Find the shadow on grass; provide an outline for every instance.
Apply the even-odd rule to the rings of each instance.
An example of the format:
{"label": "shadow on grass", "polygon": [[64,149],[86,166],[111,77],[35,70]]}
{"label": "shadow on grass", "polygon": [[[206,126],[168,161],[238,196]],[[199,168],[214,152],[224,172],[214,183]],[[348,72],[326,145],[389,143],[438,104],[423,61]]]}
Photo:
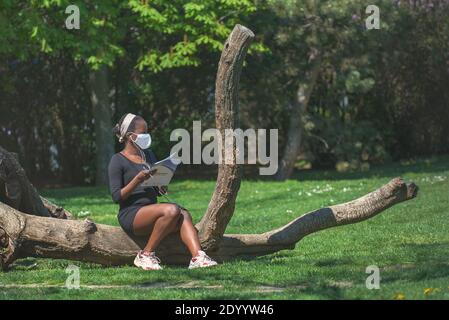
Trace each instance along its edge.
{"label": "shadow on grass", "polygon": [[447,277],[449,276],[449,260],[447,259],[449,252],[449,243],[442,242],[444,243],[424,244],[406,244],[401,246],[399,249],[407,251],[410,255],[414,255],[414,261],[410,261],[407,263],[388,266],[382,268],[384,275],[381,280],[386,283],[400,281],[417,282],[425,280],[430,280]]}
{"label": "shadow on grass", "polygon": [[[260,286],[268,286],[283,289],[282,294],[289,294],[320,297],[322,299],[346,299],[348,289],[356,287],[364,288],[367,275],[365,268],[369,265],[363,262],[344,257],[340,258],[326,258],[313,261],[304,260],[296,266],[300,272],[306,263],[308,264],[304,273],[299,272],[296,279],[290,277],[286,283],[274,283],[258,278],[253,278],[243,273],[234,272],[226,273],[228,271],[222,269],[217,273],[218,269],[205,272],[190,273],[186,276],[191,280],[202,281],[220,281],[232,284],[238,284],[238,287],[254,288]],[[449,243],[436,243],[432,244],[406,244],[397,247],[398,251],[405,251],[405,256],[412,257],[402,263],[388,264],[379,264],[381,276],[381,283],[385,285],[402,286],[406,284],[420,283],[437,279],[443,279],[449,275],[449,264],[447,260]],[[291,267],[293,263],[288,261],[288,254],[277,253],[275,258],[271,255],[259,257],[252,260],[244,259],[235,259],[234,263],[251,263],[251,269],[258,269],[286,265]],[[389,260],[397,261],[396,256],[392,256]],[[241,268],[245,268],[244,264]]]}
{"label": "shadow on grass", "polygon": [[[438,157],[413,159],[407,162],[392,162],[382,165],[372,165],[369,171],[347,172],[338,172],[332,169],[325,170],[321,169],[303,170],[295,170],[290,180],[310,181],[335,180],[345,180],[379,178],[391,178],[412,172],[417,173],[436,173],[448,170],[449,155],[444,155]],[[56,189],[52,188],[48,189],[43,187],[41,193],[47,197],[66,198],[79,197],[95,199],[104,195],[109,199],[111,198],[106,187],[90,187],[92,192],[86,193],[86,187],[69,186]],[[175,181],[180,182],[192,180],[199,181],[206,181],[215,182],[218,173],[216,165],[185,165],[176,172]],[[259,174],[259,168],[255,165],[243,165],[242,168],[243,173],[242,180],[251,181],[275,181],[274,176],[262,175]]]}
{"label": "shadow on grass", "polygon": [[305,181],[337,180],[367,179],[376,178],[391,178],[404,175],[411,172],[414,173],[424,173],[437,174],[448,170],[448,166],[449,156],[427,159],[419,159],[410,163],[404,164],[397,162],[379,166],[372,166],[370,170],[362,172],[338,172],[334,170],[321,170],[295,171],[295,172],[291,179]]}
{"label": "shadow on grass", "polygon": [[[413,160],[402,162],[392,162],[382,165],[372,165],[369,171],[343,172],[338,172],[332,169],[325,170],[321,169],[313,170],[295,170],[290,180],[310,181],[333,180],[345,180],[379,178],[391,178],[403,175],[410,172],[419,173],[436,173],[448,170],[449,155],[436,157],[412,159]],[[177,177],[177,181],[191,180],[192,179],[199,181],[215,181],[217,174],[217,170],[216,166],[197,166],[199,170],[183,170]],[[250,181],[276,181],[273,176],[263,176],[259,174],[259,168],[255,165],[243,165],[243,180]]]}
{"label": "shadow on grass", "polygon": [[[272,255],[263,256],[252,259],[235,259],[232,264],[197,270],[184,270],[187,266],[180,266],[173,269],[174,277],[167,278],[167,274],[160,274],[160,277],[143,279],[132,284],[140,287],[155,290],[173,290],[185,292],[187,296],[191,293],[200,291],[203,298],[216,299],[261,299],[273,297],[281,299],[293,297],[301,297],[327,299],[346,299],[349,295],[348,291],[352,288],[364,288],[366,277],[366,257],[362,260],[345,257],[339,258],[324,257],[320,259],[301,259],[296,262],[295,255],[290,252],[282,251]],[[381,273],[381,285],[389,285],[394,287],[417,283],[424,288],[423,282],[447,278],[449,267],[447,259],[449,246],[448,242],[427,244],[403,244],[396,247],[407,258],[399,263],[394,252],[390,256],[382,257],[382,261],[396,261],[392,264],[384,263],[378,265]],[[297,268],[298,273],[290,273],[282,283],[260,277],[251,277],[251,270],[259,270],[281,267],[285,265],[286,269]],[[197,282],[200,287],[192,288],[159,288],[158,285],[166,284],[174,285],[191,281]],[[36,261],[33,257],[16,262],[16,270],[24,271]],[[42,288],[37,291],[50,295],[58,295],[58,289],[48,288]],[[257,287],[266,286],[275,291],[267,292],[258,291]],[[88,264],[87,268],[104,268]],[[214,285],[221,285],[221,288],[206,288]],[[51,262],[52,267],[56,262]],[[280,268],[279,273],[284,269]]]}

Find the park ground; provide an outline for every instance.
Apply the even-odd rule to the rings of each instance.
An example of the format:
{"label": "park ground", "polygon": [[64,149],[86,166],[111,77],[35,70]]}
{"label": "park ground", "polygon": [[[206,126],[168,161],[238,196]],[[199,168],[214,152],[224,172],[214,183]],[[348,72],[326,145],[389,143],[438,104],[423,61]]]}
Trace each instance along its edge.
{"label": "park ground", "polygon": [[[280,226],[313,209],[351,200],[377,188],[396,176],[401,176],[408,181],[414,181],[420,188],[418,198],[397,205],[371,219],[359,223],[326,230],[308,236],[298,243],[294,250],[285,250],[249,261],[228,262],[212,268],[188,270],[187,266],[167,267],[160,271],[144,271],[131,266],[119,267],[104,267],[94,264],[57,260],[29,258],[17,261],[8,273],[0,273],[0,299],[449,299],[449,157],[439,157],[391,164],[356,173],[339,173],[331,171],[300,171],[293,179],[283,182],[244,179],[238,196],[236,210],[226,233],[260,233]],[[107,188],[78,187],[40,190],[41,194],[72,212],[80,219],[89,218],[99,223],[118,225],[116,218],[117,205],[112,203]],[[178,180],[169,187],[172,198],[190,209],[195,222],[199,221],[209,202],[215,183],[212,177],[210,180]],[[65,284],[68,275],[65,270],[71,263],[80,267],[80,289],[66,289]],[[377,266],[380,271],[380,288],[368,290],[366,286],[367,266]]]}

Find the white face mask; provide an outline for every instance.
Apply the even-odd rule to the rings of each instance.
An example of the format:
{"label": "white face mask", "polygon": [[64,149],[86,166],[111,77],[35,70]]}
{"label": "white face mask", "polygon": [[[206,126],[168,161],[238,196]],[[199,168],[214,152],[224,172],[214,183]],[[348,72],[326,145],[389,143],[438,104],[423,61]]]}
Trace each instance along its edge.
{"label": "white face mask", "polygon": [[136,140],[131,139],[138,147],[142,149],[146,149],[150,147],[152,141],[151,137],[149,133],[145,133],[147,134],[136,134],[137,136]]}

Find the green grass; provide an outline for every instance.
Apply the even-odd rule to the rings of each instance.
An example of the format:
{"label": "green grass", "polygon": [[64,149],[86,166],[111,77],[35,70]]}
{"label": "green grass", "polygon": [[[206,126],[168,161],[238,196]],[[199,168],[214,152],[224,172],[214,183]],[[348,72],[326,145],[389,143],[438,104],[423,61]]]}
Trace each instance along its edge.
{"label": "green grass", "polygon": [[[157,272],[145,271],[130,266],[108,268],[93,264],[58,260],[27,258],[16,262],[9,273],[0,273],[0,299],[233,299],[393,299],[401,295],[407,299],[449,299],[449,157],[442,157],[374,168],[367,172],[357,173],[339,173],[328,171],[300,172],[295,178],[285,182],[250,179],[243,180],[234,215],[227,229],[226,233],[259,233],[281,226],[303,213],[317,208],[350,200],[373,190],[399,175],[418,184],[420,188],[418,198],[398,205],[371,219],[360,223],[322,231],[311,235],[299,242],[294,250],[285,250],[249,261],[240,260],[226,263],[210,269],[188,270],[187,266],[169,267]],[[107,188],[70,188],[40,191],[43,195],[74,213],[88,211],[88,217],[99,223],[118,225],[116,218],[117,205],[112,203]],[[200,219],[207,206],[215,184],[213,179],[200,181],[188,180],[174,182],[169,188],[173,199],[190,208],[195,222]],[[64,287],[67,276],[65,269],[70,263],[80,267],[81,288],[70,290]],[[367,290],[365,268],[373,264],[380,268],[380,289]],[[183,288],[175,286],[192,283],[197,287]]]}

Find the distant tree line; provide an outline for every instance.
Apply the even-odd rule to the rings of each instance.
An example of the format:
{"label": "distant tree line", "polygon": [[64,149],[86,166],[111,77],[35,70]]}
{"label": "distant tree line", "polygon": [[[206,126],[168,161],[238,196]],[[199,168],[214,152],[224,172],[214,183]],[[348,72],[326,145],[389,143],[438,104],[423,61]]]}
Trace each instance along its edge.
{"label": "distant tree line", "polygon": [[[19,154],[20,162],[33,181],[53,181],[75,185],[92,184],[103,185],[106,181],[105,169],[111,155],[119,149],[111,130],[123,113],[137,113],[147,118],[154,141],[152,148],[162,156],[168,154],[170,132],[176,128],[191,129],[193,120],[201,120],[203,127],[214,127],[214,90],[216,70],[223,42],[237,22],[255,31],[256,39],[250,48],[242,74],[240,93],[240,120],[242,128],[279,128],[280,166],[276,178],[282,180],[290,177],[295,168],[306,167],[345,170],[367,170],[372,165],[399,159],[449,153],[449,8],[446,1],[376,1],[380,11],[380,29],[367,30],[367,0],[248,0],[206,1],[182,0],[84,2],[56,0],[26,1],[4,1],[0,9],[0,146]],[[65,28],[65,7],[74,3],[80,7],[80,30]]]}

